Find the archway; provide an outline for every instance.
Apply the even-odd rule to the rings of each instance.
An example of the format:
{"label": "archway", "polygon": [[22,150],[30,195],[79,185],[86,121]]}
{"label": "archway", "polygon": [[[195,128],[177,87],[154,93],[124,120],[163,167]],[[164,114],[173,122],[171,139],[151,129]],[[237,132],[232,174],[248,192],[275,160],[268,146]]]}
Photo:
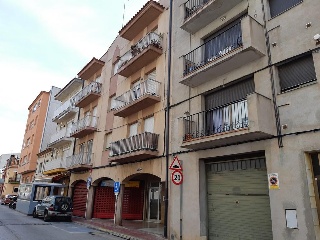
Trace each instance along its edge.
{"label": "archway", "polygon": [[115,209],[115,203],[114,186],[114,182],[112,179],[106,178],[99,178],[91,185],[95,187],[94,199],[93,214],[93,218],[98,218],[111,219],[114,217]]}

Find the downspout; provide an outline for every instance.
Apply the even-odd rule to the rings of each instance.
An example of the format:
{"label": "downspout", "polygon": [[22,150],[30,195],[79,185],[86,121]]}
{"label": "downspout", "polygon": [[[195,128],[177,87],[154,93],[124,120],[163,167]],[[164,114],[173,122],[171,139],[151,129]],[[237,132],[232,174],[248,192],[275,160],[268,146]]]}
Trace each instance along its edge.
{"label": "downspout", "polygon": [[275,115],[276,125],[277,134],[278,144],[279,148],[283,147],[282,136],[280,121],[279,110],[278,105],[277,107],[276,97],[275,82],[271,56],[270,45],[269,34],[266,25],[266,17],[264,5],[264,1],[262,0],[261,0],[262,10],[263,14],[264,28],[266,42],[267,52],[268,62],[270,78],[272,91],[272,98]]}
{"label": "downspout", "polygon": [[171,56],[172,34],[172,8],[173,2],[174,1],[170,0],[169,9],[169,22],[168,43],[168,66],[167,87],[167,91],[166,96],[167,100],[166,104],[166,108],[165,113],[166,111],[165,120],[165,147],[166,169],[165,191],[165,204],[164,223],[164,237],[167,238],[168,234],[168,202],[169,192],[168,188],[169,180],[169,137],[170,111],[170,95],[171,89],[170,91],[171,79]]}

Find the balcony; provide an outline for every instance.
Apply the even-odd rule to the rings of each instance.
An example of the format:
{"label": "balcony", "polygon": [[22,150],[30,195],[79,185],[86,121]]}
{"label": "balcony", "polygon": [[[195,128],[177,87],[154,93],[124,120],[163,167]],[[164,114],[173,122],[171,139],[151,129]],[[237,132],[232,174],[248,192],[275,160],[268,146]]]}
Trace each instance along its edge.
{"label": "balcony", "polygon": [[87,116],[72,125],[71,129],[70,136],[76,138],[81,138],[97,131],[97,127],[98,117],[92,116]]}
{"label": "balcony", "polygon": [[230,10],[238,4],[244,0],[234,0],[230,1],[220,0],[188,0],[184,5],[184,22],[181,28],[190,33],[193,34],[207,25]]}
{"label": "balcony", "polygon": [[154,32],[150,32],[136,44],[132,46],[130,50],[123,55],[119,60],[119,68],[117,73],[122,76],[128,77],[142,68],[155,60],[162,54],[162,50],[161,41],[162,40],[161,36]]}
{"label": "balcony", "polygon": [[8,183],[11,184],[19,184],[20,182],[20,178],[14,177],[12,177],[8,179]]}
{"label": "balcony", "polygon": [[52,160],[46,163],[45,162],[43,174],[45,175],[49,175],[56,174],[61,172],[66,171],[66,164],[65,159],[61,158],[57,158],[57,159]]}
{"label": "balcony", "polygon": [[183,56],[184,62],[184,66],[183,77],[181,83],[191,87],[195,87],[249,63],[262,57],[265,55],[265,41],[263,27],[257,22],[249,16],[245,16],[241,21],[197,48]]}
{"label": "balcony", "polygon": [[59,108],[54,111],[53,119],[51,120],[58,123],[70,118],[71,117],[75,115],[79,110],[79,108],[75,107],[74,101],[73,103],[71,100],[71,99],[62,104]]}
{"label": "balcony", "polygon": [[97,99],[101,96],[101,88],[102,84],[98,82],[92,82],[84,88],[70,100],[72,101],[70,102],[74,102],[75,106],[78,107],[82,108],[88,105]]}
{"label": "balcony", "polygon": [[73,138],[70,137],[71,129],[72,125],[70,124],[66,127],[62,128],[62,129],[51,136],[50,141],[48,145],[48,147],[53,148],[57,148],[61,146],[65,145],[71,142],[72,142]]}
{"label": "balcony", "polygon": [[81,153],[73,155],[69,157],[67,157],[66,166],[68,170],[71,170],[76,172],[88,170],[92,168],[92,165],[93,153],[83,152],[85,153]]}
{"label": "balcony", "polygon": [[119,31],[119,35],[123,38],[128,39],[126,40],[132,41],[136,36],[138,34],[144,30],[149,24],[157,19],[164,10],[164,7],[157,2],[155,1],[148,1],[143,7],[143,8],[139,10],[133,18]]}
{"label": "balcony", "polygon": [[148,79],[116,98],[114,100],[112,103],[112,110],[114,110],[114,115],[121,117],[126,117],[134,113],[153,105],[158,102],[160,102],[160,83],[152,79]]}
{"label": "balcony", "polygon": [[194,149],[201,149],[209,147],[217,147],[231,144],[240,143],[253,140],[268,138],[275,134],[273,107],[272,102],[270,99],[256,93],[252,93],[244,100],[232,103],[228,105],[210,110],[197,113],[183,118],[184,133],[182,145],[183,148]]}
{"label": "balcony", "polygon": [[113,162],[121,162],[121,163],[138,161],[156,156],[158,155],[158,150],[157,152],[159,134],[152,133],[148,132],[145,132],[140,134],[132,136],[128,138],[119,140],[120,141],[112,142],[110,145],[109,160]]}

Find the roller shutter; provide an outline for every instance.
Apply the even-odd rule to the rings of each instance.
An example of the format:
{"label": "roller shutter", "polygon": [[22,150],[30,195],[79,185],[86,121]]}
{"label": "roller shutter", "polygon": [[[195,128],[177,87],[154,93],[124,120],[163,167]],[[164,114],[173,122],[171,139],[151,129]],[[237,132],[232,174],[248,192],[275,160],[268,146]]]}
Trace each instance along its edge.
{"label": "roller shutter", "polygon": [[144,190],[143,185],[140,181],[140,186],[138,187],[125,187],[123,199],[123,211],[122,215],[123,219],[138,220],[143,220],[143,216],[144,196]]}
{"label": "roller shutter", "polygon": [[104,187],[98,186],[100,187],[96,187],[95,194],[93,217],[94,218],[101,218],[110,219],[114,218],[115,208],[115,201],[114,188],[112,187]]}
{"label": "roller shutter", "polygon": [[207,173],[208,203],[208,208],[209,240],[237,240],[241,239],[250,240],[272,240],[271,217],[268,190],[267,174],[265,164],[265,158],[235,161],[220,163],[211,163],[206,166]]}
{"label": "roller shutter", "polygon": [[77,183],[74,188],[73,199],[73,214],[74,216],[85,217],[86,205],[88,189],[87,191],[86,181],[80,181],[82,182]]}

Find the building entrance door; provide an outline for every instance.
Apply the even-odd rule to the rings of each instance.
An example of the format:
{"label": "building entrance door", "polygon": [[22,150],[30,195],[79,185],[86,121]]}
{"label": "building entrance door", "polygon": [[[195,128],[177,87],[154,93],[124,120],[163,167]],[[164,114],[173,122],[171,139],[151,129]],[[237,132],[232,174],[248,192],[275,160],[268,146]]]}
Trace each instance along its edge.
{"label": "building entrance door", "polygon": [[148,217],[151,221],[151,219],[156,220],[160,220],[160,189],[159,185],[155,187],[150,187],[149,190],[149,215]]}

